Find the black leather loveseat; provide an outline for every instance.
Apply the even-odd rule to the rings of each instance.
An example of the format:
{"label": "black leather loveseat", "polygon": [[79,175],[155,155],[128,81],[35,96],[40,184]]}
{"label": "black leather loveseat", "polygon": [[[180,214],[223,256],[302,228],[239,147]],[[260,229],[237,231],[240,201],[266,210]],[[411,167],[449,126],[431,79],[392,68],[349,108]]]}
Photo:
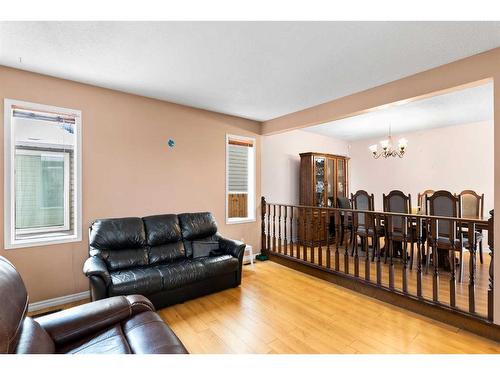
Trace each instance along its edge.
{"label": "black leather loveseat", "polygon": [[90,280],[91,299],[95,300],[118,295],[141,294],[147,296],[157,309],[206,294],[239,285],[241,281],[242,260],[245,246],[242,242],[224,238],[217,232],[217,225],[212,213],[203,213],[192,213],[159,215],[140,218],[135,217],[97,220],[90,226],[89,245],[90,258],[85,262],[84,272]]}

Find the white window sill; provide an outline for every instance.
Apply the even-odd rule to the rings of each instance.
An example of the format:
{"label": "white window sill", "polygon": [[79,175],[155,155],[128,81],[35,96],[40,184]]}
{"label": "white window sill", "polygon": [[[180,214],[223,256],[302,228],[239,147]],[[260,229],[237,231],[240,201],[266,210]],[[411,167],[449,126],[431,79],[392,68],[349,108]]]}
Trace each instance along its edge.
{"label": "white window sill", "polygon": [[244,218],[240,219],[226,219],[226,224],[230,225],[233,224],[242,224],[247,223],[256,222],[256,220],[255,218],[249,219],[251,218]]}
{"label": "white window sill", "polygon": [[5,249],[8,250],[20,248],[36,247],[43,246],[51,245],[68,243],[77,242],[81,242],[82,240],[81,236],[71,235],[66,235],[64,236],[58,236],[52,237],[45,239],[37,238],[31,239],[17,240],[12,243],[5,243]]}

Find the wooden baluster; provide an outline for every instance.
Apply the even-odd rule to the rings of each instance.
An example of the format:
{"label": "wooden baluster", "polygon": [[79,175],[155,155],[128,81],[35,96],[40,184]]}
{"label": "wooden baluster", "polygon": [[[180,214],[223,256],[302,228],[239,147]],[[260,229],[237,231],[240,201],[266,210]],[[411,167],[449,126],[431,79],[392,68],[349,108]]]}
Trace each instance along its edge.
{"label": "wooden baluster", "polygon": [[271,248],[271,207],[268,203],[267,205],[267,227],[268,225],[267,234],[267,249],[268,253],[270,252]]}
{"label": "wooden baluster", "polygon": [[407,257],[408,245],[408,218],[406,217],[402,217],[402,221],[404,230],[404,237],[402,246],[403,256],[402,279],[402,289],[403,293],[407,294],[408,292],[408,261]]}
{"label": "wooden baluster", "polygon": [[308,217],[308,212],[306,208],[303,209],[304,223],[304,227],[303,225],[304,231],[303,248],[302,259],[305,261],[307,261],[307,238],[309,234],[308,220],[307,215]]}
{"label": "wooden baluster", "polygon": [[489,274],[488,297],[488,311],[487,316],[489,321],[493,321],[494,313],[494,265],[493,267],[494,261],[494,210],[490,210],[490,217],[488,221],[488,243],[490,250],[490,259]]}
{"label": "wooden baluster", "polygon": [[[456,304],[456,282],[455,259],[455,246],[454,243],[449,251],[448,257],[450,266],[450,278],[449,282],[450,302],[450,306],[455,308]],[[460,246],[463,245],[461,240],[462,234],[461,235],[462,227],[462,223],[459,221],[454,224],[459,228],[460,236]]]}
{"label": "wooden baluster", "polygon": [[266,204],[265,197],[261,197],[261,252],[262,254],[266,254],[268,253],[268,249],[266,249],[266,235],[265,228]]}
{"label": "wooden baluster", "polygon": [[456,281],[455,260],[455,252],[452,248],[449,251],[448,257],[450,264],[450,278],[449,282],[450,302],[450,306],[455,308],[456,304]]}
{"label": "wooden baluster", "polygon": [[284,234],[284,254],[287,255],[288,255],[288,249],[287,230],[287,216],[288,206],[285,205],[284,208],[284,218],[283,222]]}
{"label": "wooden baluster", "polygon": [[[382,264],[380,254],[381,251],[380,246],[377,246],[377,258],[375,266],[376,267],[377,279],[377,285],[382,285]],[[385,251],[387,251],[388,242],[387,239],[387,233],[384,239],[384,243]],[[387,227],[387,217],[384,217],[385,224]]]}
{"label": "wooden baluster", "polygon": [[340,260],[339,246],[340,238],[341,224],[340,211],[336,209],[335,214],[335,222],[336,234],[335,255],[335,263],[334,261],[335,267],[335,271],[339,271],[340,269],[340,264],[339,266]]}
{"label": "wooden baluster", "polygon": [[327,211],[326,220],[326,226],[325,224],[326,230],[327,243],[326,246],[327,246],[326,253],[326,266],[329,270],[331,267],[331,259],[330,240],[329,238],[330,232],[329,233],[330,227],[330,220],[331,220],[330,216],[332,212],[331,211]]}
{"label": "wooden baluster", "polygon": [[[349,274],[349,251],[348,246],[345,246],[344,255],[344,273]],[[353,238],[351,242],[352,247],[353,245],[353,249],[354,251],[354,246],[357,246],[357,237],[354,233],[354,215],[356,215],[356,219],[358,219],[357,215],[359,214],[357,212],[353,212]]]}
{"label": "wooden baluster", "polygon": [[433,268],[433,301],[438,303],[439,299],[439,284],[438,251],[437,240],[439,228],[438,220],[434,220],[435,230],[432,236],[432,240],[433,246],[432,245]]}
{"label": "wooden baluster", "polygon": [[282,228],[281,224],[282,220],[281,214],[282,210],[282,206],[280,205],[278,205],[278,253],[282,254]]}
{"label": "wooden baluster", "polygon": [[423,235],[422,226],[423,225],[422,218],[417,218],[416,230],[417,242],[417,297],[422,298],[422,250],[423,246],[422,235]]}
{"label": "wooden baluster", "polygon": [[[325,233],[326,233],[324,229],[326,224],[325,218],[323,214],[325,212],[320,209],[319,212],[319,225],[318,232],[320,240],[319,239],[318,248],[318,265],[322,266],[322,242],[323,242],[321,237],[323,237]],[[326,234],[325,238],[328,240],[328,235]]]}
{"label": "wooden baluster", "polygon": [[[389,287],[392,291],[394,288],[394,264],[393,260],[394,246],[394,242],[391,237],[386,246],[386,251],[390,252],[389,253]],[[390,223],[387,230],[387,232],[389,232],[393,231],[392,225]],[[391,215],[390,222],[391,220],[392,222],[393,218]]]}
{"label": "wooden baluster", "polygon": [[276,252],[276,206],[274,203],[273,208],[273,233],[272,244],[273,252]]}
{"label": "wooden baluster", "polygon": [[[355,277],[359,277],[359,247],[357,241],[355,241],[354,256],[354,273]],[[362,248],[365,246],[365,238],[366,240],[366,247],[368,244],[367,236],[366,238],[361,237],[360,240],[360,244]],[[367,216],[365,213],[365,227],[368,233],[367,225],[366,227],[367,221]]]}
{"label": "wooden baluster", "polygon": [[311,217],[310,224],[311,231],[310,252],[310,256],[309,258],[311,263],[314,263],[314,251],[315,247],[316,239],[318,235],[317,224],[318,220],[315,220],[314,210],[312,207],[310,210]]}
{"label": "wooden baluster", "polygon": [[476,267],[476,226],[474,222],[468,222],[468,236],[470,257],[469,258],[469,283],[468,287],[469,293],[469,313],[475,313],[475,289]]}
{"label": "wooden baluster", "polygon": [[[369,254],[369,245],[368,236],[366,240],[365,255],[365,280],[370,281],[371,262],[371,258]],[[372,244],[373,252],[377,251],[376,250],[376,240],[377,242],[376,235],[377,231],[376,220],[378,220],[377,214],[373,214],[372,218],[373,220],[374,228],[374,236],[372,239]]]}
{"label": "wooden baluster", "polygon": [[294,245],[293,236],[294,215],[294,208],[295,207],[291,206],[290,225],[290,236],[291,252],[290,256],[295,256],[295,253],[296,245]]}

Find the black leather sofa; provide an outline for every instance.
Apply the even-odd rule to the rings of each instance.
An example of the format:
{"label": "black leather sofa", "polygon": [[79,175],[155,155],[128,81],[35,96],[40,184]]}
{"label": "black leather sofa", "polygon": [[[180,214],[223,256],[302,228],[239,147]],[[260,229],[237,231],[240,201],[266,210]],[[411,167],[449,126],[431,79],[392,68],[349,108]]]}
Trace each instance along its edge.
{"label": "black leather sofa", "polygon": [[25,286],[19,274],[11,263],[4,258],[0,257],[0,327],[0,354],[147,354],[186,354],[187,350],[175,334],[154,311],[154,307],[145,297],[138,295],[118,296],[70,308],[34,319],[27,316],[29,300]]}
{"label": "black leather sofa", "polygon": [[241,282],[242,262],[245,246],[242,242],[224,238],[217,231],[217,224],[212,214],[208,212],[199,213],[169,214],[152,216],[141,218],[135,217],[97,220],[90,226],[89,243],[90,258],[86,260],[83,270],[90,281],[91,297],[93,301],[112,296],[136,294],[146,295],[156,308],[160,308],[224,289],[238,286]]}

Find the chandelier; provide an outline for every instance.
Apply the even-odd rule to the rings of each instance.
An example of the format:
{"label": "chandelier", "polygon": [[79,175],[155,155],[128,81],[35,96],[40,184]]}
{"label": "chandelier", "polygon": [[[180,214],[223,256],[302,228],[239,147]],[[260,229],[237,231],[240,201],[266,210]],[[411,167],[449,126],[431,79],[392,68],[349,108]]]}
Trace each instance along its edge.
{"label": "chandelier", "polygon": [[369,146],[370,151],[371,151],[374,158],[377,159],[381,157],[381,156],[385,158],[392,157],[396,157],[403,158],[407,145],[408,141],[404,138],[399,139],[397,149],[393,145],[393,141],[391,133],[391,127],[389,124],[389,133],[388,138],[380,142],[381,148],[379,152],[377,144]]}

